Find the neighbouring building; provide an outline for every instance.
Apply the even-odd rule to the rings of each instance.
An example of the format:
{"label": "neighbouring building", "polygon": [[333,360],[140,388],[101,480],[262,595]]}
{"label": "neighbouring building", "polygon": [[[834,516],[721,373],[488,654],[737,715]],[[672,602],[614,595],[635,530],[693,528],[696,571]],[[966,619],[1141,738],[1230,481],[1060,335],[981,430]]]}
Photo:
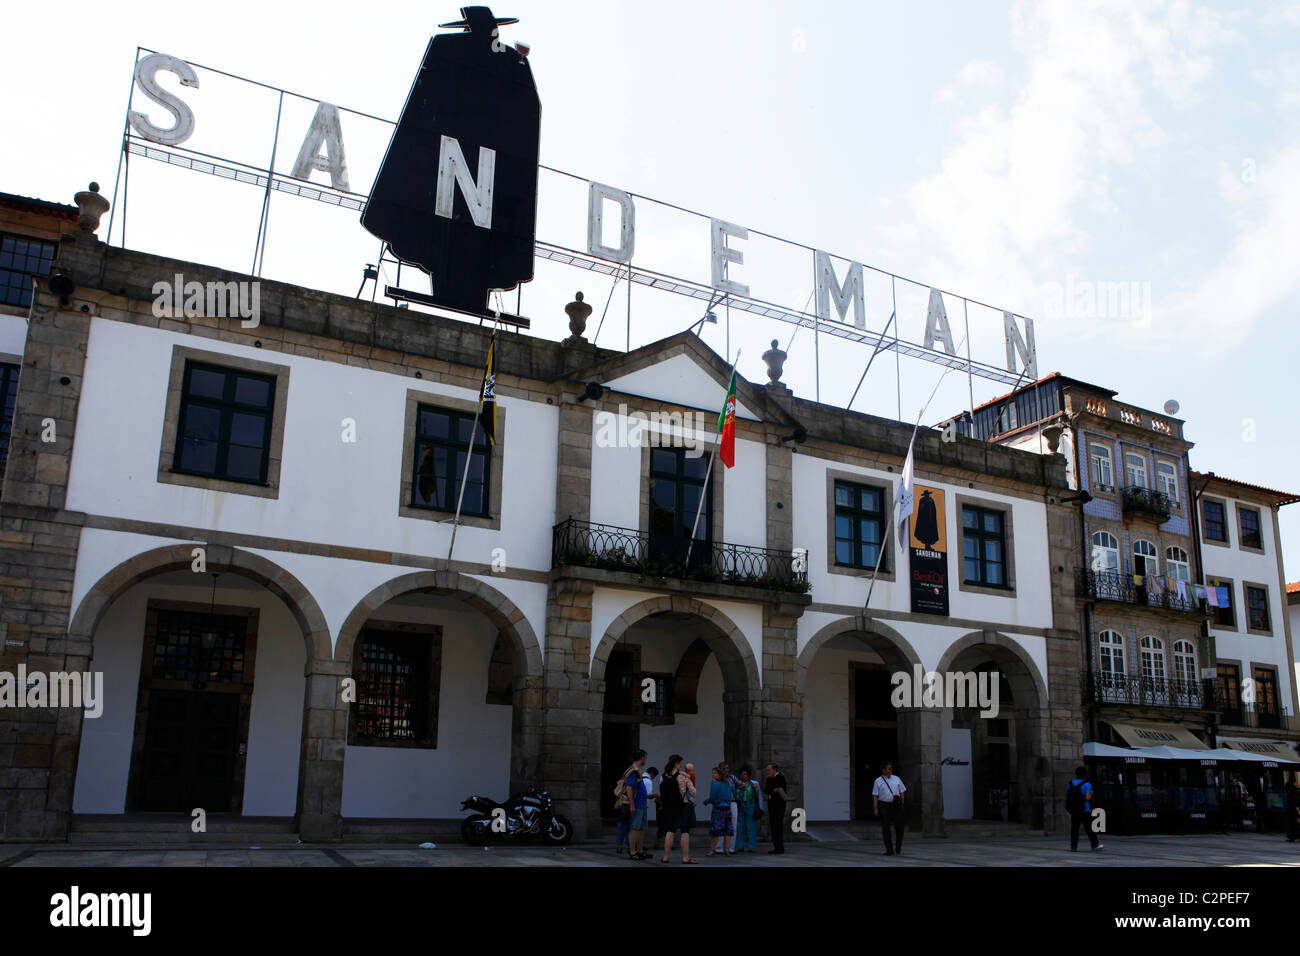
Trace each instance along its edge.
{"label": "neighbouring building", "polygon": [[[1116,401],[1116,392],[1055,373],[952,420],[959,431],[1005,446],[1065,455],[1068,484],[1083,498],[1079,539],[1083,545],[1077,582],[1088,756],[1104,807],[1115,810],[1111,828],[1177,830],[1214,827],[1241,820],[1246,803],[1260,811],[1249,818],[1254,826],[1279,798],[1284,773],[1300,765],[1294,746],[1294,651],[1282,609],[1282,569],[1276,509],[1295,497],[1191,470],[1183,420]],[[1244,703],[1240,686],[1249,675],[1252,703]]]}
{"label": "neighbouring building", "polygon": [[[866,817],[871,779],[891,759],[911,790],[912,826],[937,836],[948,819],[1003,819],[1052,830],[1063,815],[1062,791],[1085,745],[1076,575],[1082,548],[1068,460],[926,429],[916,437],[917,535],[932,566],[919,593],[948,605],[921,613],[892,508],[912,426],[799,399],[780,382],[780,352],[771,350],[767,384],[738,380],[735,468],[708,471],[728,366],[693,334],[681,333],[624,354],[591,346],[582,335],[583,304],[569,303],[577,332],[561,343],[506,330],[497,334],[495,444],[474,425],[490,330],[471,323],[262,280],[258,321],[158,309],[155,283],[183,280],[229,290],[253,278],[102,244],[88,226],[60,237],[51,277],[38,283],[23,341],[15,324],[4,333],[22,362],[0,512],[2,671],[102,673],[102,715],[75,708],[0,708],[0,837],[59,840],[103,818],[172,812],[188,828],[191,810],[283,820],[311,841],[454,824],[465,796],[546,786],[583,835],[598,832],[632,748],[687,755],[705,775],[714,763],[781,764],[810,821]],[[893,706],[891,675],[921,671],[985,675],[999,706]],[[1084,532],[1125,527],[1118,495],[1113,514],[1086,514]],[[1169,641],[1190,612],[1150,609]],[[465,475],[461,522],[451,555],[452,517]],[[1176,429],[1167,456],[1185,473]]]}

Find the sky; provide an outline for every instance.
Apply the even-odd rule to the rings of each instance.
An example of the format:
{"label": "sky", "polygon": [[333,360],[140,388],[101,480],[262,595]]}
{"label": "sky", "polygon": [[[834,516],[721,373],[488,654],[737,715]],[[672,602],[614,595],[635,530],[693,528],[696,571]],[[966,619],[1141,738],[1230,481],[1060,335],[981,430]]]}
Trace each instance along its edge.
{"label": "sky", "polygon": [[[525,42],[542,103],[541,163],[581,178],[541,174],[537,238],[584,249],[587,179],[694,210],[700,217],[638,199],[635,266],[709,283],[709,216],[803,244],[792,247],[752,233],[734,275],[757,297],[803,311],[812,293],[812,247],[835,254],[841,280],[849,259],[920,282],[918,286],[867,273],[867,328],[880,331],[896,309],[901,338],[922,341],[929,285],[944,290],[955,343],[979,361],[1006,366],[1000,311],[964,306],[959,295],[1034,319],[1040,376],[1055,371],[1118,391],[1119,401],[1156,411],[1178,401],[1194,469],[1300,493],[1300,447],[1294,439],[1300,338],[1294,329],[1300,287],[1300,3],[826,3],[596,3],[501,0],[494,12],[521,20],[501,30],[506,43]],[[113,7],[73,1],[59,6],[63,22],[84,24],[74,40],[51,32],[46,9],[29,3],[6,13],[11,42],[0,72],[24,97],[0,155],[0,190],[66,202],[93,178],[112,199],[138,45],[307,96],[285,98],[276,139],[277,93],[204,70],[197,90],[160,76],[195,112],[195,133],[184,146],[242,162],[289,173],[319,99],[392,121],[398,116],[430,36],[459,13],[449,4],[129,3]],[[249,273],[264,199],[259,189],[133,157],[114,207],[113,243]],[[634,287],[583,271],[541,260],[534,281],[508,297],[546,338],[568,335],[564,306],[579,289],[595,309],[586,335],[607,348],[637,347],[690,327],[704,312],[699,302]],[[379,245],[351,211],[277,193],[270,199],[263,276],[353,296]],[[766,380],[761,355],[774,337],[790,352],[784,379],[799,395],[846,406],[871,349],[732,309],[701,335],[753,382]],[[852,408],[928,425],[1009,390],[1007,386],[887,352],[877,357]],[[383,123],[344,112],[342,126],[351,189],[367,192],[391,132]],[[1280,512],[1288,579],[1300,579],[1300,503]],[[136,92],[132,106],[165,127],[171,118]]]}

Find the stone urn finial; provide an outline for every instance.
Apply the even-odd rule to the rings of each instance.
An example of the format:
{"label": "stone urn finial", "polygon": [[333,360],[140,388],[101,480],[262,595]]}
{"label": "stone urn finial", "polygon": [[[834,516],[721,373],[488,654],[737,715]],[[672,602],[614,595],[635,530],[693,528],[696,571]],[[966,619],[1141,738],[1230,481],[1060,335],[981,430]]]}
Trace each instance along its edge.
{"label": "stone urn finial", "polygon": [[771,342],[771,349],[762,354],[762,358],[767,366],[769,380],[771,385],[779,385],[781,376],[783,372],[783,365],[788,353],[778,348],[778,340],[774,339]]}
{"label": "stone urn finial", "polygon": [[579,291],[575,295],[575,300],[565,306],[565,311],[569,317],[569,326],[571,333],[570,340],[580,340],[585,341],[584,334],[586,323],[592,311],[592,306],[583,301],[583,293]]}
{"label": "stone urn finial", "polygon": [[110,208],[110,203],[99,194],[100,187],[97,182],[90,182],[88,191],[81,191],[75,194],[74,199],[80,211],[78,222],[79,227],[86,232],[93,233],[98,229],[102,215]]}
{"label": "stone urn finial", "polygon": [[1054,454],[1059,453],[1059,447],[1060,441],[1063,431],[1062,427],[1058,425],[1052,425],[1043,428],[1042,435],[1047,441],[1049,453]]}

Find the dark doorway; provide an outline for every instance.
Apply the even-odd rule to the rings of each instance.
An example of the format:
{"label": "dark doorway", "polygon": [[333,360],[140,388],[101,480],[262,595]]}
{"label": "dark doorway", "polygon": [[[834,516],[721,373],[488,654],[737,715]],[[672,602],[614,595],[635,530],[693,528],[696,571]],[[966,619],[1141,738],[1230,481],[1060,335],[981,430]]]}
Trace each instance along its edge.
{"label": "dark doorway", "polygon": [[152,694],[146,744],[146,767],[140,809],[150,811],[188,811],[199,807],[211,812],[229,812],[232,808],[235,766],[239,743],[239,700],[238,695],[197,691],[156,691]]}
{"label": "dark doorway", "polygon": [[851,669],[850,718],[852,730],[850,738],[850,780],[853,818],[861,820],[872,820],[872,787],[886,760],[893,763],[895,772],[899,772],[898,755],[897,713],[890,700],[892,689],[889,671],[879,666],[853,665]]}
{"label": "dark doorway", "polygon": [[639,719],[636,713],[635,683],[639,665],[639,648],[617,648],[611,652],[606,667],[606,685],[601,740],[601,786],[600,811],[602,818],[611,819],[616,816],[613,792],[620,775],[630,764],[631,755],[639,743]]}
{"label": "dark doorway", "polygon": [[257,611],[253,609],[215,612],[210,606],[151,601],[148,606],[134,750],[127,806],[132,810],[189,812],[199,807],[209,812],[241,812],[256,643]]}
{"label": "dark doorway", "polygon": [[[704,486],[709,467],[710,456],[706,454],[693,458],[687,456],[686,449],[652,448],[650,452],[650,472],[649,557],[652,562],[684,562],[698,510],[699,521],[690,557],[692,565],[712,563],[712,481],[707,491]],[[701,494],[705,501],[701,510]]]}

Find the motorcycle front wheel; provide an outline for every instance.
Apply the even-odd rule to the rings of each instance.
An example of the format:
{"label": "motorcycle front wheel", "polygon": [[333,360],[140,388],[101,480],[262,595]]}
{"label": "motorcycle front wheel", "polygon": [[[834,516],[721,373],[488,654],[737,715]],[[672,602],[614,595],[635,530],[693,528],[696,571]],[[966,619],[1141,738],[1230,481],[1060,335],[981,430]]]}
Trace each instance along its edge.
{"label": "motorcycle front wheel", "polygon": [[477,846],[487,845],[491,838],[491,819],[483,814],[475,814],[463,820],[461,828],[462,836],[466,844]]}
{"label": "motorcycle front wheel", "polygon": [[572,838],[573,830],[571,823],[562,816],[557,815],[552,818],[549,826],[544,834],[545,843],[556,846],[568,844]]}

